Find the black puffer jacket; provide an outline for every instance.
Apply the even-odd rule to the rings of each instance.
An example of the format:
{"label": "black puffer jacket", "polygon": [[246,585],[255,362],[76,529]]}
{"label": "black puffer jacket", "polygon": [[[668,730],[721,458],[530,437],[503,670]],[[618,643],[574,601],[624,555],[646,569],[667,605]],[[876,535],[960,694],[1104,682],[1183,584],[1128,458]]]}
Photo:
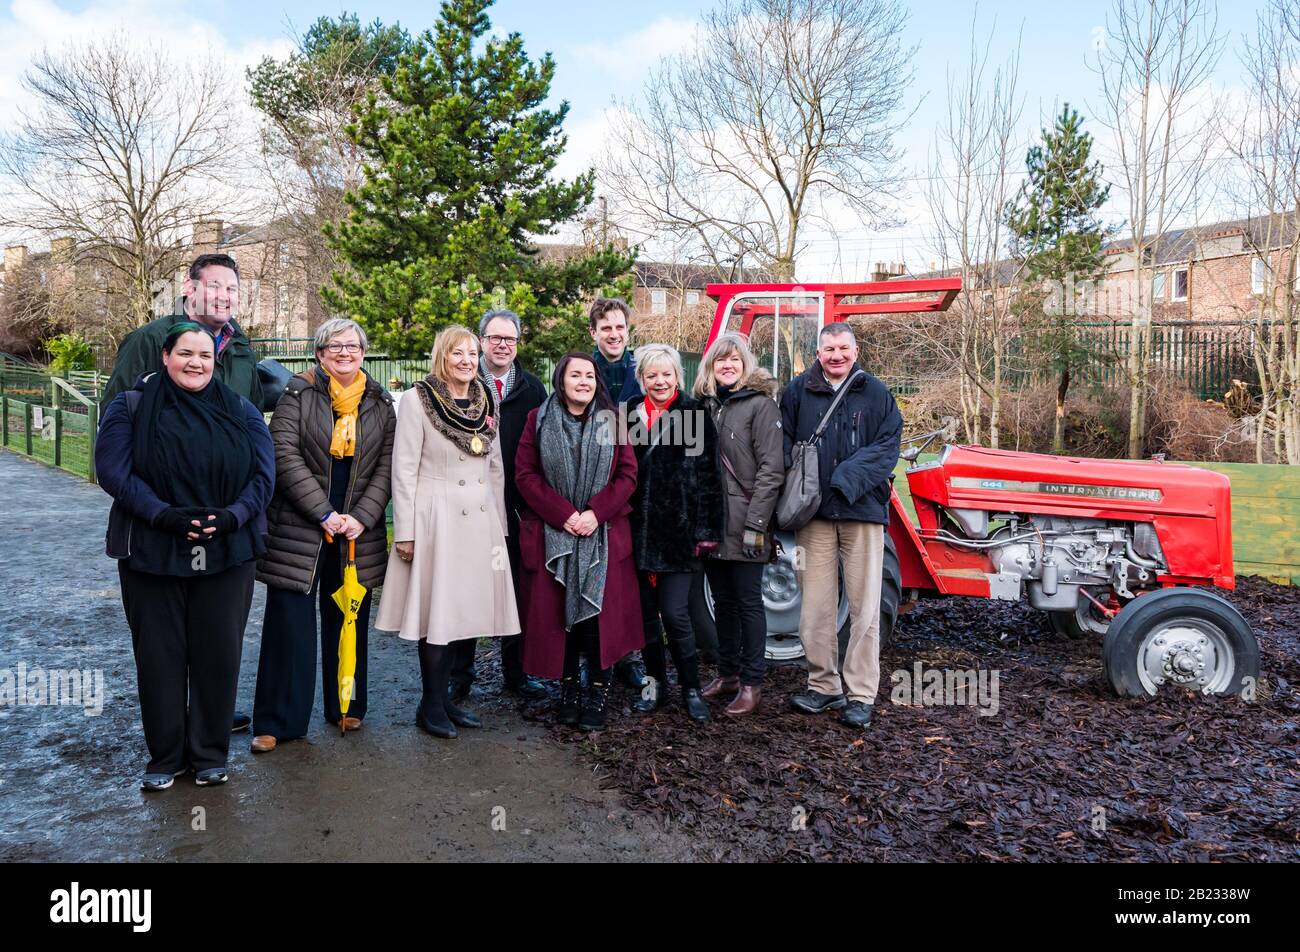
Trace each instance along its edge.
{"label": "black puffer jacket", "polygon": [[[816,518],[888,524],[891,475],[898,461],[903,420],[892,395],[881,381],[860,368],[847,393],[837,408],[817,448],[822,501]],[[809,370],[792,380],[782,395],[781,406],[787,470],[790,466],[793,443],[808,441],[836,395],[818,362]]]}
{"label": "black puffer jacket", "polygon": [[630,435],[638,463],[638,485],[630,501],[632,512],[630,517],[636,565],[639,570],[657,572],[689,572],[701,568],[701,561],[693,555],[697,541],[721,541],[724,505],[718,466],[716,429],[709,413],[700,402],[679,390],[676,398],[648,433],[644,427],[641,397],[627,403]]}
{"label": "black puffer jacket", "polygon": [[[271,586],[302,592],[310,591],[323,535],[320,519],[334,509],[329,500],[332,460],[329,449],[335,424],[327,375],[317,366],[293,377],[281,396],[269,425],[276,454],[276,487],[268,514],[267,554],[258,562],[257,579]],[[366,526],[355,545],[359,583],[371,589],[382,584],[388,560],[385,513],[391,494],[391,459],[396,420],[392,398],[373,378],[369,378],[359,408],[350,488],[344,510]]]}

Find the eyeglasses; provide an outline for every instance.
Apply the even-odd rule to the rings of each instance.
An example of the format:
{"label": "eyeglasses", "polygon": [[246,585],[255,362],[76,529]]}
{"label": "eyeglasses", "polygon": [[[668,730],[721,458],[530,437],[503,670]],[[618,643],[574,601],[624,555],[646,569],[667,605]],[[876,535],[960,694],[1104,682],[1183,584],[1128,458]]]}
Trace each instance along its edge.
{"label": "eyeglasses", "polygon": [[341,353],[356,354],[362,352],[362,348],[360,344],[354,343],[340,343],[330,342],[323,349],[333,355],[343,354]]}
{"label": "eyeglasses", "polygon": [[514,336],[496,335],[492,335],[482,338],[492,346],[499,346],[506,345],[513,347],[517,345],[519,338]]}

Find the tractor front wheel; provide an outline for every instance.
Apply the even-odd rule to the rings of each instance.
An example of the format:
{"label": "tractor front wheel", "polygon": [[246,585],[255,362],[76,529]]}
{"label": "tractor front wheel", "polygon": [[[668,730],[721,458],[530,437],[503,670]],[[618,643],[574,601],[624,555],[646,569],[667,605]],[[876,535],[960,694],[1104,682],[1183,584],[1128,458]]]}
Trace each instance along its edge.
{"label": "tractor front wheel", "polygon": [[1154,697],[1161,688],[1179,688],[1217,695],[1240,694],[1258,682],[1259,648],[1251,628],[1234,606],[1216,594],[1197,588],[1170,588],[1139,596],[1125,606],[1112,621],[1103,641],[1103,665],[1108,684],[1122,697]]}

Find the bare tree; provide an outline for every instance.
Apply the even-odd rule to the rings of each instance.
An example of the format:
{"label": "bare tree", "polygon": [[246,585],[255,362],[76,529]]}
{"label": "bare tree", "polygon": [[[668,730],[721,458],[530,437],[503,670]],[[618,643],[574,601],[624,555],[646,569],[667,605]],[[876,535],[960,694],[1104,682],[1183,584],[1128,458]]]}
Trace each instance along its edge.
{"label": "bare tree", "polygon": [[273,223],[266,232],[277,251],[272,265],[284,273],[277,280],[291,282],[318,316],[325,314],[316,292],[342,264],[322,233],[323,226],[346,218],[345,193],[359,190],[365,175],[363,153],[347,133],[355,112],[372,95],[382,95],[380,75],[395,70],[398,57],[411,40],[401,27],[360,23],[356,15],[343,14],[337,19],[322,17],[296,39],[296,49],[282,61],[268,57],[248,72],[251,98],[261,117],[259,175],[269,185],[272,202],[262,215]]}
{"label": "bare tree", "polygon": [[49,288],[38,267],[28,261],[20,266],[6,269],[3,282],[0,282],[0,350],[27,357],[39,352],[44,341],[59,329],[51,313]]}
{"label": "bare tree", "polygon": [[622,108],[600,168],[602,180],[627,222],[675,243],[686,242],[717,268],[739,258],[781,280],[792,280],[806,225],[848,211],[870,229],[888,222],[896,179],[895,131],[906,119],[899,110],[912,74],[912,50],[902,44],[906,15],[898,0],[728,0],[706,15],[691,50],[663,62],[647,84],[641,103]]}
{"label": "bare tree", "polygon": [[17,131],[0,141],[0,175],[6,179],[10,194],[0,207],[0,225],[50,238],[71,238],[76,243],[78,264],[102,274],[107,285],[125,296],[130,313],[111,316],[103,330],[111,340],[150,317],[158,284],[170,279],[181,264],[192,224],[228,207],[232,120],[229,87],[216,61],[179,61],[158,49],[132,47],[123,33],[36,57],[22,83],[36,102],[22,113]]}
{"label": "bare tree", "polygon": [[1143,456],[1149,383],[1152,306],[1150,267],[1157,262],[1166,229],[1190,210],[1207,165],[1209,116],[1195,117],[1196,97],[1217,62],[1224,43],[1218,32],[1214,0],[1116,0],[1094,65],[1101,79],[1104,103],[1098,114],[1111,131],[1115,153],[1108,165],[1119,173],[1118,183],[1128,202],[1127,222],[1132,242],[1131,330],[1127,366],[1130,394],[1129,457]]}
{"label": "bare tree", "polygon": [[[1024,263],[1006,255],[1010,235],[1005,215],[1021,177],[1014,171],[1024,148],[1017,129],[1024,99],[1018,91],[1019,43],[1002,64],[991,64],[990,45],[998,31],[995,23],[982,47],[977,38],[977,24],[972,20],[969,60],[963,72],[948,75],[948,114],[936,131],[925,195],[934,225],[935,249],[945,269],[959,271],[965,288],[943,320],[917,322],[943,363],[958,370],[962,416],[967,441],[998,447],[1007,347],[1011,334],[1013,297]],[[988,431],[982,427],[987,412]]]}
{"label": "bare tree", "polygon": [[1222,140],[1231,159],[1220,192],[1230,195],[1244,214],[1243,247],[1252,257],[1252,296],[1244,317],[1251,324],[1254,341],[1253,353],[1261,387],[1261,407],[1256,419],[1256,460],[1264,463],[1270,434],[1273,460],[1300,465],[1300,335],[1296,334],[1300,308],[1296,268],[1300,255],[1300,27],[1300,10],[1293,0],[1273,0],[1258,14],[1255,35],[1247,38],[1242,57],[1246,72],[1245,102],[1223,111]]}

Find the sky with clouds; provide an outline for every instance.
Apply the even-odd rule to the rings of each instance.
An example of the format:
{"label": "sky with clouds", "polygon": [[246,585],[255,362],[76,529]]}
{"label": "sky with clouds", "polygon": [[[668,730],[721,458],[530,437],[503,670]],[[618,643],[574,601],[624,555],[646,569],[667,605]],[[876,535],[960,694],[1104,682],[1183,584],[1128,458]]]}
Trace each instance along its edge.
{"label": "sky with clouds", "polygon": [[[229,63],[234,76],[267,54],[281,55],[292,46],[292,37],[321,15],[354,8],[364,20],[396,21],[414,31],[427,27],[435,14],[433,3],[386,0],[331,8],[298,0],[228,0],[219,4],[172,0],[0,0],[0,130],[11,129],[23,96],[18,79],[40,49],[123,30],[131,40],[176,52],[214,50]],[[688,43],[705,0],[657,0],[652,4],[501,0],[489,11],[496,31],[519,31],[533,56],[549,50],[558,64],[553,98],[570,102],[569,149],[561,171],[569,175],[587,166],[604,143],[605,113],[613,101],[635,96],[655,61]],[[916,113],[898,136],[909,172],[897,200],[907,223],[884,234],[867,234],[850,221],[832,233],[814,234],[799,264],[805,280],[861,278],[876,260],[902,260],[917,271],[933,256],[930,226],[919,193],[936,124],[945,112],[948,71],[961,68],[968,54],[974,4],[955,0],[913,0],[906,39],[918,46],[915,81],[909,96]],[[1088,65],[1111,4],[1102,0],[1075,0],[1051,4],[1036,0],[986,0],[977,8],[981,37],[993,31],[991,54],[996,61],[1014,49],[1017,33],[1021,36],[1020,81],[1025,98],[1022,126],[1025,143],[1065,100],[1089,117],[1101,108],[1100,84]],[[1220,29],[1228,44],[1213,81],[1226,89],[1241,83],[1239,56],[1242,34],[1253,29],[1255,13],[1265,0],[1241,0],[1220,6]],[[1097,124],[1089,124],[1100,140],[1104,134]]]}

